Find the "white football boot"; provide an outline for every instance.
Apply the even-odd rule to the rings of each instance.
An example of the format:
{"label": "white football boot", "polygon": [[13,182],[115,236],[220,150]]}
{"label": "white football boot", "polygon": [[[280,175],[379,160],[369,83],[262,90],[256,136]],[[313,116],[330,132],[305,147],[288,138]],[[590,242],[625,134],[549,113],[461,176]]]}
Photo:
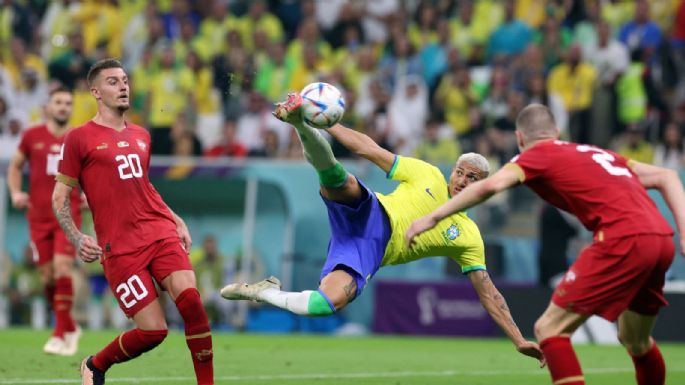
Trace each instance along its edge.
{"label": "white football boot", "polygon": [[241,283],[235,283],[225,286],[220,293],[223,298],[231,300],[250,300],[260,302],[261,300],[259,294],[265,290],[271,288],[280,290],[281,284],[279,280],[275,277],[272,276],[268,278],[253,284]]}
{"label": "white football boot", "polygon": [[65,332],[64,337],[64,341],[65,345],[64,354],[62,355],[70,356],[74,355],[78,350],[78,346],[79,340],[82,334],[82,330],[80,326],[76,325],[76,329],[72,332]]}
{"label": "white football boot", "polygon": [[64,339],[55,336],[51,336],[45,344],[43,350],[46,354],[63,355],[66,349],[66,344]]}

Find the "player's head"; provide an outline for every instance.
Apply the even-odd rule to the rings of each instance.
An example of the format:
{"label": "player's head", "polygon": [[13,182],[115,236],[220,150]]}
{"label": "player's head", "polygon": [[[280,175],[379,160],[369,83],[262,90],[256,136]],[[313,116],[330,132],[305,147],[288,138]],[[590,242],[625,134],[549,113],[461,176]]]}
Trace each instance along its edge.
{"label": "player's head", "polygon": [[516,122],[516,132],[517,140],[520,151],[523,151],[527,146],[539,140],[554,139],[558,138],[559,134],[553,114],[549,108],[541,104],[530,104],[521,111],[518,116]]}
{"label": "player's head", "polygon": [[87,80],[92,94],[97,100],[99,105],[122,112],[126,111],[129,107],[129,91],[128,78],[121,63],[117,60],[109,58],[100,60],[91,66],[87,76]]}
{"label": "player's head", "polygon": [[73,108],[73,96],[70,90],[65,87],[60,86],[51,90],[49,93],[48,101],[45,108],[46,118],[60,126],[65,126],[70,119]]}
{"label": "player's head", "polygon": [[449,192],[453,197],[470,184],[485,178],[489,175],[490,170],[489,163],[485,157],[477,153],[472,152],[463,154],[457,160],[450,176],[449,185]]}

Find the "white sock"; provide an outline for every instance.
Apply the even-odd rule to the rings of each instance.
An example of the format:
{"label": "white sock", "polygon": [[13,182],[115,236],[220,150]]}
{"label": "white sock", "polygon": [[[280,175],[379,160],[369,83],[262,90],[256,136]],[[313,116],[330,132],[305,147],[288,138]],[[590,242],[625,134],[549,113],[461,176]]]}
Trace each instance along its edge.
{"label": "white sock", "polygon": [[329,142],[320,134],[318,129],[314,128],[303,123],[294,125],[303,146],[303,151],[306,159],[318,171],[329,169],[336,165],[337,161],[334,156]]}
{"label": "white sock", "polygon": [[313,291],[307,290],[300,292],[286,292],[273,288],[269,288],[262,291],[259,295],[259,299],[278,307],[289,311],[299,315],[310,315],[308,307],[310,297]]}

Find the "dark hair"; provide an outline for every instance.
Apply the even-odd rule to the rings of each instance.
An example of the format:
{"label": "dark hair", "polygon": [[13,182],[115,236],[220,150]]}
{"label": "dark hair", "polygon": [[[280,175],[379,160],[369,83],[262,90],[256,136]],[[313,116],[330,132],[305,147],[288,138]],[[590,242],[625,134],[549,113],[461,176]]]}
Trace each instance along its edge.
{"label": "dark hair", "polygon": [[90,87],[101,71],[105,69],[116,68],[123,68],[122,64],[118,60],[111,58],[107,58],[98,61],[91,66],[88,72],[87,77],[87,82]]}
{"label": "dark hair", "polygon": [[60,85],[56,87],[49,91],[49,97],[51,97],[56,94],[59,93],[69,93],[71,96],[72,92],[69,88],[68,88],[62,85]]}

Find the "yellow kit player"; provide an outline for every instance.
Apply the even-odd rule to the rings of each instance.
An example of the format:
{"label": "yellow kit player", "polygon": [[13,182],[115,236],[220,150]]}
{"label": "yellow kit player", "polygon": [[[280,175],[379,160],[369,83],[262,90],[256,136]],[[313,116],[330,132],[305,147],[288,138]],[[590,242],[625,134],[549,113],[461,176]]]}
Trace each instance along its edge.
{"label": "yellow kit player", "polygon": [[399,182],[397,188],[388,195],[373,192],[358,179],[346,171],[333,155],[330,145],[317,130],[305,124],[300,111],[301,95],[291,94],[286,102],[278,104],[274,112],[276,117],[293,125],[303,145],[305,156],[319,174],[321,196],[327,208],[332,235],[325,264],[321,272],[319,288],[314,291],[290,292],[280,291],[280,281],[274,277],[252,284],[232,283],[223,288],[221,293],[224,298],[232,300],[251,300],[266,302],[299,315],[318,316],[330,315],[344,307],[362,293],[365,286],[381,266],[406,263],[429,256],[449,256],[459,263],[463,273],[468,275],[484,307],[521,353],[538,359],[544,365],[542,352],[536,343],[525,340],[512,318],[505,300],[491,281],[486,270],[483,241],[477,226],[463,211],[445,218],[432,230],[421,235],[413,248],[407,248],[404,239],[404,234],[413,221],[436,209],[471,183],[487,177],[490,167],[484,157],[475,153],[464,154],[459,157],[447,183],[438,168],[420,160],[396,155],[381,147],[366,135],[337,124],[326,130],[349,150],[373,162],[387,173],[388,178]]}

